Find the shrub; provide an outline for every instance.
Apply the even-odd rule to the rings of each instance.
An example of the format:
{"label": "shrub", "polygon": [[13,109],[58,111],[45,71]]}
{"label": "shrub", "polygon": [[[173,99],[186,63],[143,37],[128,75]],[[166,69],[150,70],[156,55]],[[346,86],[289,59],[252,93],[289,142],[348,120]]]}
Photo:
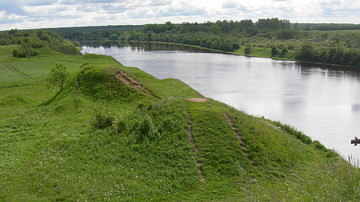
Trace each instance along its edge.
{"label": "shrub", "polygon": [[276,57],[279,53],[278,49],[274,46],[273,46],[271,50],[271,55],[272,57]]}
{"label": "shrub", "polygon": [[151,143],[160,139],[160,132],[159,134],[158,129],[154,124],[152,119],[149,115],[145,115],[142,119],[135,124],[133,132],[134,130],[135,134],[135,141],[137,144],[144,143],[146,144]]}
{"label": "shrub", "polygon": [[32,44],[32,48],[40,48],[44,47],[44,44],[42,42],[38,41],[33,41]]}
{"label": "shrub", "polygon": [[51,70],[48,75],[47,79],[48,83],[48,85],[47,85],[49,88],[53,86],[59,87],[61,91],[63,89],[68,78],[70,77],[70,73],[67,71],[67,67],[61,64],[56,64],[56,67],[51,69]]}
{"label": "shrub", "polygon": [[31,43],[23,43],[19,49],[13,49],[12,53],[14,57],[22,58],[26,57],[30,57],[38,55],[38,52],[33,49],[30,44]]}
{"label": "shrub", "polygon": [[109,114],[102,112],[102,110],[95,110],[95,119],[93,123],[93,126],[96,128],[101,129],[105,129],[111,126],[112,126],[113,120],[114,122],[114,117]]}
{"label": "shrub", "polygon": [[244,51],[245,54],[250,54],[251,52],[251,47],[249,46],[247,46]]}
{"label": "shrub", "polygon": [[126,130],[127,128],[127,122],[125,120],[121,119],[119,120],[117,120],[116,123],[116,128],[114,128],[116,132],[116,133],[120,133]]}
{"label": "shrub", "polygon": [[239,43],[233,42],[232,44],[232,48],[233,52],[234,50],[238,50],[240,47]]}
{"label": "shrub", "polygon": [[285,46],[281,49],[280,56],[281,57],[283,57],[287,54],[288,50]]}
{"label": "shrub", "polygon": [[58,51],[62,53],[69,54],[79,54],[79,53],[78,49],[74,45],[69,42],[65,42],[63,43],[59,46],[58,47],[54,47],[54,50]]}

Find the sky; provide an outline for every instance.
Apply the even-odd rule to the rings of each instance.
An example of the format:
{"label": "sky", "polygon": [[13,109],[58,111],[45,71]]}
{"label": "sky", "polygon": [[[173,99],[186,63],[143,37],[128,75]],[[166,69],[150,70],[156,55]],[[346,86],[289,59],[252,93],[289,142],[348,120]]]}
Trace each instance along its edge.
{"label": "sky", "polygon": [[134,25],[154,23],[164,23],[170,20],[172,23],[195,22],[202,22],[222,20],[230,20],[239,21],[243,19],[251,19],[255,22],[260,18],[271,18],[276,17],[280,19],[287,19],[294,23],[351,23],[360,24],[360,0],[354,0],[135,0],[134,0],[0,0],[0,30],[47,28],[60,27],[118,25]]}

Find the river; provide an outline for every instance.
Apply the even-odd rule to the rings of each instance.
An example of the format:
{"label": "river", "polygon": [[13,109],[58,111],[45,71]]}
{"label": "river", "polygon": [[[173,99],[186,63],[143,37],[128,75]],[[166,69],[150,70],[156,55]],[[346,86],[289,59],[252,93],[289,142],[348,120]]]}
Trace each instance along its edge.
{"label": "river", "polygon": [[355,147],[349,143],[356,136],[360,136],[360,71],[354,69],[303,64],[291,61],[282,61],[260,58],[254,58],[224,54],[203,52],[199,50],[185,48],[180,46],[158,45],[141,45],[131,46],[127,45],[122,47],[116,46],[83,46],[82,53],[91,53],[109,55],[113,57],[125,66],[134,66],[159,78],[178,78],[205,96],[225,103],[249,114],[257,116],[264,116],[265,118],[291,125],[315,140],[319,141],[328,148],[333,149],[346,159],[350,156],[356,159],[360,159],[360,145]]}

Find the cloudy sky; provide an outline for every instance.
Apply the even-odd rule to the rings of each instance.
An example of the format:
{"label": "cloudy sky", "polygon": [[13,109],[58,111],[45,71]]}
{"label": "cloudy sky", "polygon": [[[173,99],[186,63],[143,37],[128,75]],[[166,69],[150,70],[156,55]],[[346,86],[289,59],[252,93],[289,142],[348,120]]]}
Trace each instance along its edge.
{"label": "cloudy sky", "polygon": [[255,22],[258,18],[266,18],[277,17],[281,19],[288,19],[292,22],[307,22],[316,23],[320,22],[331,23],[360,23],[360,0],[0,0],[0,30],[38,28],[60,27],[83,26],[106,25],[122,25],[133,24],[162,23],[169,21],[174,23],[191,22],[201,22],[221,20],[232,20],[251,19]]}

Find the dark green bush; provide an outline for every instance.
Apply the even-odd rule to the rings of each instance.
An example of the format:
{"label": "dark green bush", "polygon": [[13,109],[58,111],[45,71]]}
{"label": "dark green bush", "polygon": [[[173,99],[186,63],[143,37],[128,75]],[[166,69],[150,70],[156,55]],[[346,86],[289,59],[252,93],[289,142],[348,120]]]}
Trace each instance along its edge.
{"label": "dark green bush", "polygon": [[281,49],[280,56],[281,57],[283,57],[287,54],[288,50],[285,46]]}
{"label": "dark green bush", "polygon": [[271,50],[271,56],[274,57],[278,56],[279,52],[280,51],[276,48],[278,47],[273,46]]}
{"label": "dark green bush", "polygon": [[116,133],[120,133],[124,131],[126,131],[128,125],[126,121],[122,119],[121,120],[117,120],[116,123],[117,123],[116,128]]}
{"label": "dark green bush", "polygon": [[244,51],[245,54],[250,54],[251,52],[251,47],[249,46],[247,46]]}
{"label": "dark green bush", "polygon": [[23,58],[28,57],[32,57],[38,55],[38,52],[34,50],[30,47],[26,46],[22,46],[18,49],[13,49],[12,53],[14,57]]}
{"label": "dark green bush", "polygon": [[144,143],[146,144],[151,143],[160,139],[160,133],[158,132],[158,128],[155,126],[151,117],[147,115],[145,115],[141,120],[136,123],[133,130],[135,134],[135,142],[138,144]]}
{"label": "dark green bush", "polygon": [[93,123],[93,126],[96,128],[100,129],[104,129],[109,127],[112,126],[112,122],[114,121],[114,117],[112,115],[105,113],[101,110],[95,110],[95,119]]}

